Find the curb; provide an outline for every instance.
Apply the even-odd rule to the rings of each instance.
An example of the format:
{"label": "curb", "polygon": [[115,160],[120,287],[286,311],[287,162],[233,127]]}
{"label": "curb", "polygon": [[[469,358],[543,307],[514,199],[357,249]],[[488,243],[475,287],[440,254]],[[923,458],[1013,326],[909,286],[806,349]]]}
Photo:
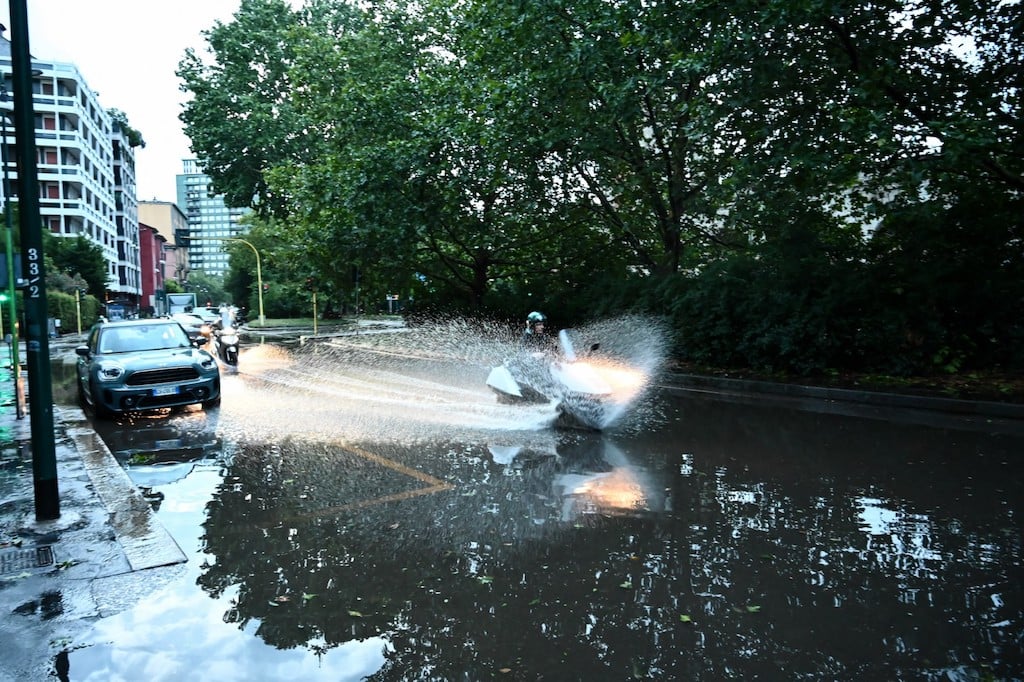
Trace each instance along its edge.
{"label": "curb", "polygon": [[63,408],[73,419],[62,418],[65,430],[81,458],[95,493],[109,514],[109,523],[129,563],[131,570],[135,571],[186,562],[187,558],[175,540],[156,518],[149,504],[104,442],[88,423],[82,410]]}
{"label": "curb", "polygon": [[980,401],[792,384],[784,384],[762,381],[713,377],[678,373],[666,373],[657,385],[670,393],[694,393],[729,401],[783,405],[808,411],[878,419],[889,421],[917,423],[940,427],[944,426],[1020,434],[1024,434],[1024,405],[989,401]]}

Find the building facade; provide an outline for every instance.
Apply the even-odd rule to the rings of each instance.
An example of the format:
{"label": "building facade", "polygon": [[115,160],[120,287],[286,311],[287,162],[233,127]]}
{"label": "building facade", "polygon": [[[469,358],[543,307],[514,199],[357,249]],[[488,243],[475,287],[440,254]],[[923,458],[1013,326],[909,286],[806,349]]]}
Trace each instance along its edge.
{"label": "building facade", "polygon": [[165,281],[165,238],[154,228],[140,222],[139,231],[141,286],[141,296],[139,310],[140,316],[157,316],[166,313]]}
{"label": "building facade", "polygon": [[225,248],[224,240],[243,235],[245,229],[238,221],[251,211],[247,208],[228,208],[222,195],[213,195],[211,179],[201,169],[196,159],[187,159],[183,161],[184,173],[176,176],[177,204],[184,210],[188,223],[188,268],[193,271],[201,271],[208,275],[222,277],[226,274],[229,264],[229,255]]}
{"label": "building facade", "polygon": [[139,201],[138,206],[139,222],[155,229],[164,239],[164,259],[165,265],[164,280],[174,280],[183,286],[188,283],[188,246],[189,224],[184,212],[174,202],[154,201]]}
{"label": "building facade", "polygon": [[[101,248],[107,267],[106,300],[127,314],[136,313],[141,293],[135,165],[135,154],[125,135],[73,64],[33,59],[32,85],[40,218],[45,228],[58,237],[84,236]],[[6,118],[4,140],[11,197],[14,202],[24,189],[19,186],[13,119]],[[0,73],[6,93],[12,90],[11,42],[0,36]]]}
{"label": "building facade", "polygon": [[108,281],[108,299],[119,299],[127,305],[138,306],[141,301],[141,284],[139,226],[135,158],[134,149],[129,143],[127,133],[118,122],[113,122],[111,136],[113,167],[115,217],[117,241],[117,252],[116,271]]}

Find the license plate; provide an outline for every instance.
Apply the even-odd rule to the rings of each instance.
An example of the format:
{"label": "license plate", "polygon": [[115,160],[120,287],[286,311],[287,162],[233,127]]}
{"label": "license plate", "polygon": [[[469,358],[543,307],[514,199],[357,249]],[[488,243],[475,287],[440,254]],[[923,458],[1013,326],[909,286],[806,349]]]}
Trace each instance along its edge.
{"label": "license plate", "polygon": [[158,387],[153,389],[153,395],[157,396],[176,395],[179,391],[179,387],[175,386],[171,386],[169,387]]}

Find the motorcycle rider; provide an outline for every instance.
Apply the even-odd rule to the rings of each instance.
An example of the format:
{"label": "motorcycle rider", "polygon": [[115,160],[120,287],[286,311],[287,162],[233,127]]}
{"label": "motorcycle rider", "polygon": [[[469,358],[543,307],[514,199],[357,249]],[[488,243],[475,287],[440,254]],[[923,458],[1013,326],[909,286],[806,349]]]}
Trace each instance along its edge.
{"label": "motorcycle rider", "polygon": [[534,311],[527,316],[526,327],[522,336],[522,346],[529,348],[535,348],[540,350],[544,350],[552,345],[552,341],[545,331],[546,316],[542,312]]}

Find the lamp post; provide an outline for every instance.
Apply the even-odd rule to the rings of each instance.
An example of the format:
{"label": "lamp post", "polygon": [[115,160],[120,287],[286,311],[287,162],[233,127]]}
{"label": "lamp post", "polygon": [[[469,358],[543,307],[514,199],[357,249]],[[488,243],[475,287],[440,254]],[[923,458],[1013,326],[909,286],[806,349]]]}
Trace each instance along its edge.
{"label": "lamp post", "polygon": [[81,300],[82,300],[83,289],[80,287],[76,287],[76,304],[77,326],[77,333],[80,337],[82,331]]}
{"label": "lamp post", "polygon": [[236,237],[231,237],[227,238],[223,238],[223,241],[235,241],[240,242],[248,246],[252,250],[255,255],[256,260],[258,307],[259,323],[262,328],[265,323],[263,300],[263,291],[261,269],[261,262],[259,253],[255,246],[248,241],[244,239]]}
{"label": "lamp post", "polygon": [[6,298],[11,329],[11,368],[15,389],[16,418],[20,420],[24,417],[23,394],[21,387],[21,371],[19,341],[19,333],[16,303],[16,296],[13,248],[13,231],[8,157],[7,152],[7,105],[9,101],[9,94],[6,87],[6,77],[0,77],[0,127],[2,127],[2,138],[0,138],[0,160],[3,166],[2,192],[4,201],[5,229],[4,235],[6,254],[7,278],[7,289]]}

